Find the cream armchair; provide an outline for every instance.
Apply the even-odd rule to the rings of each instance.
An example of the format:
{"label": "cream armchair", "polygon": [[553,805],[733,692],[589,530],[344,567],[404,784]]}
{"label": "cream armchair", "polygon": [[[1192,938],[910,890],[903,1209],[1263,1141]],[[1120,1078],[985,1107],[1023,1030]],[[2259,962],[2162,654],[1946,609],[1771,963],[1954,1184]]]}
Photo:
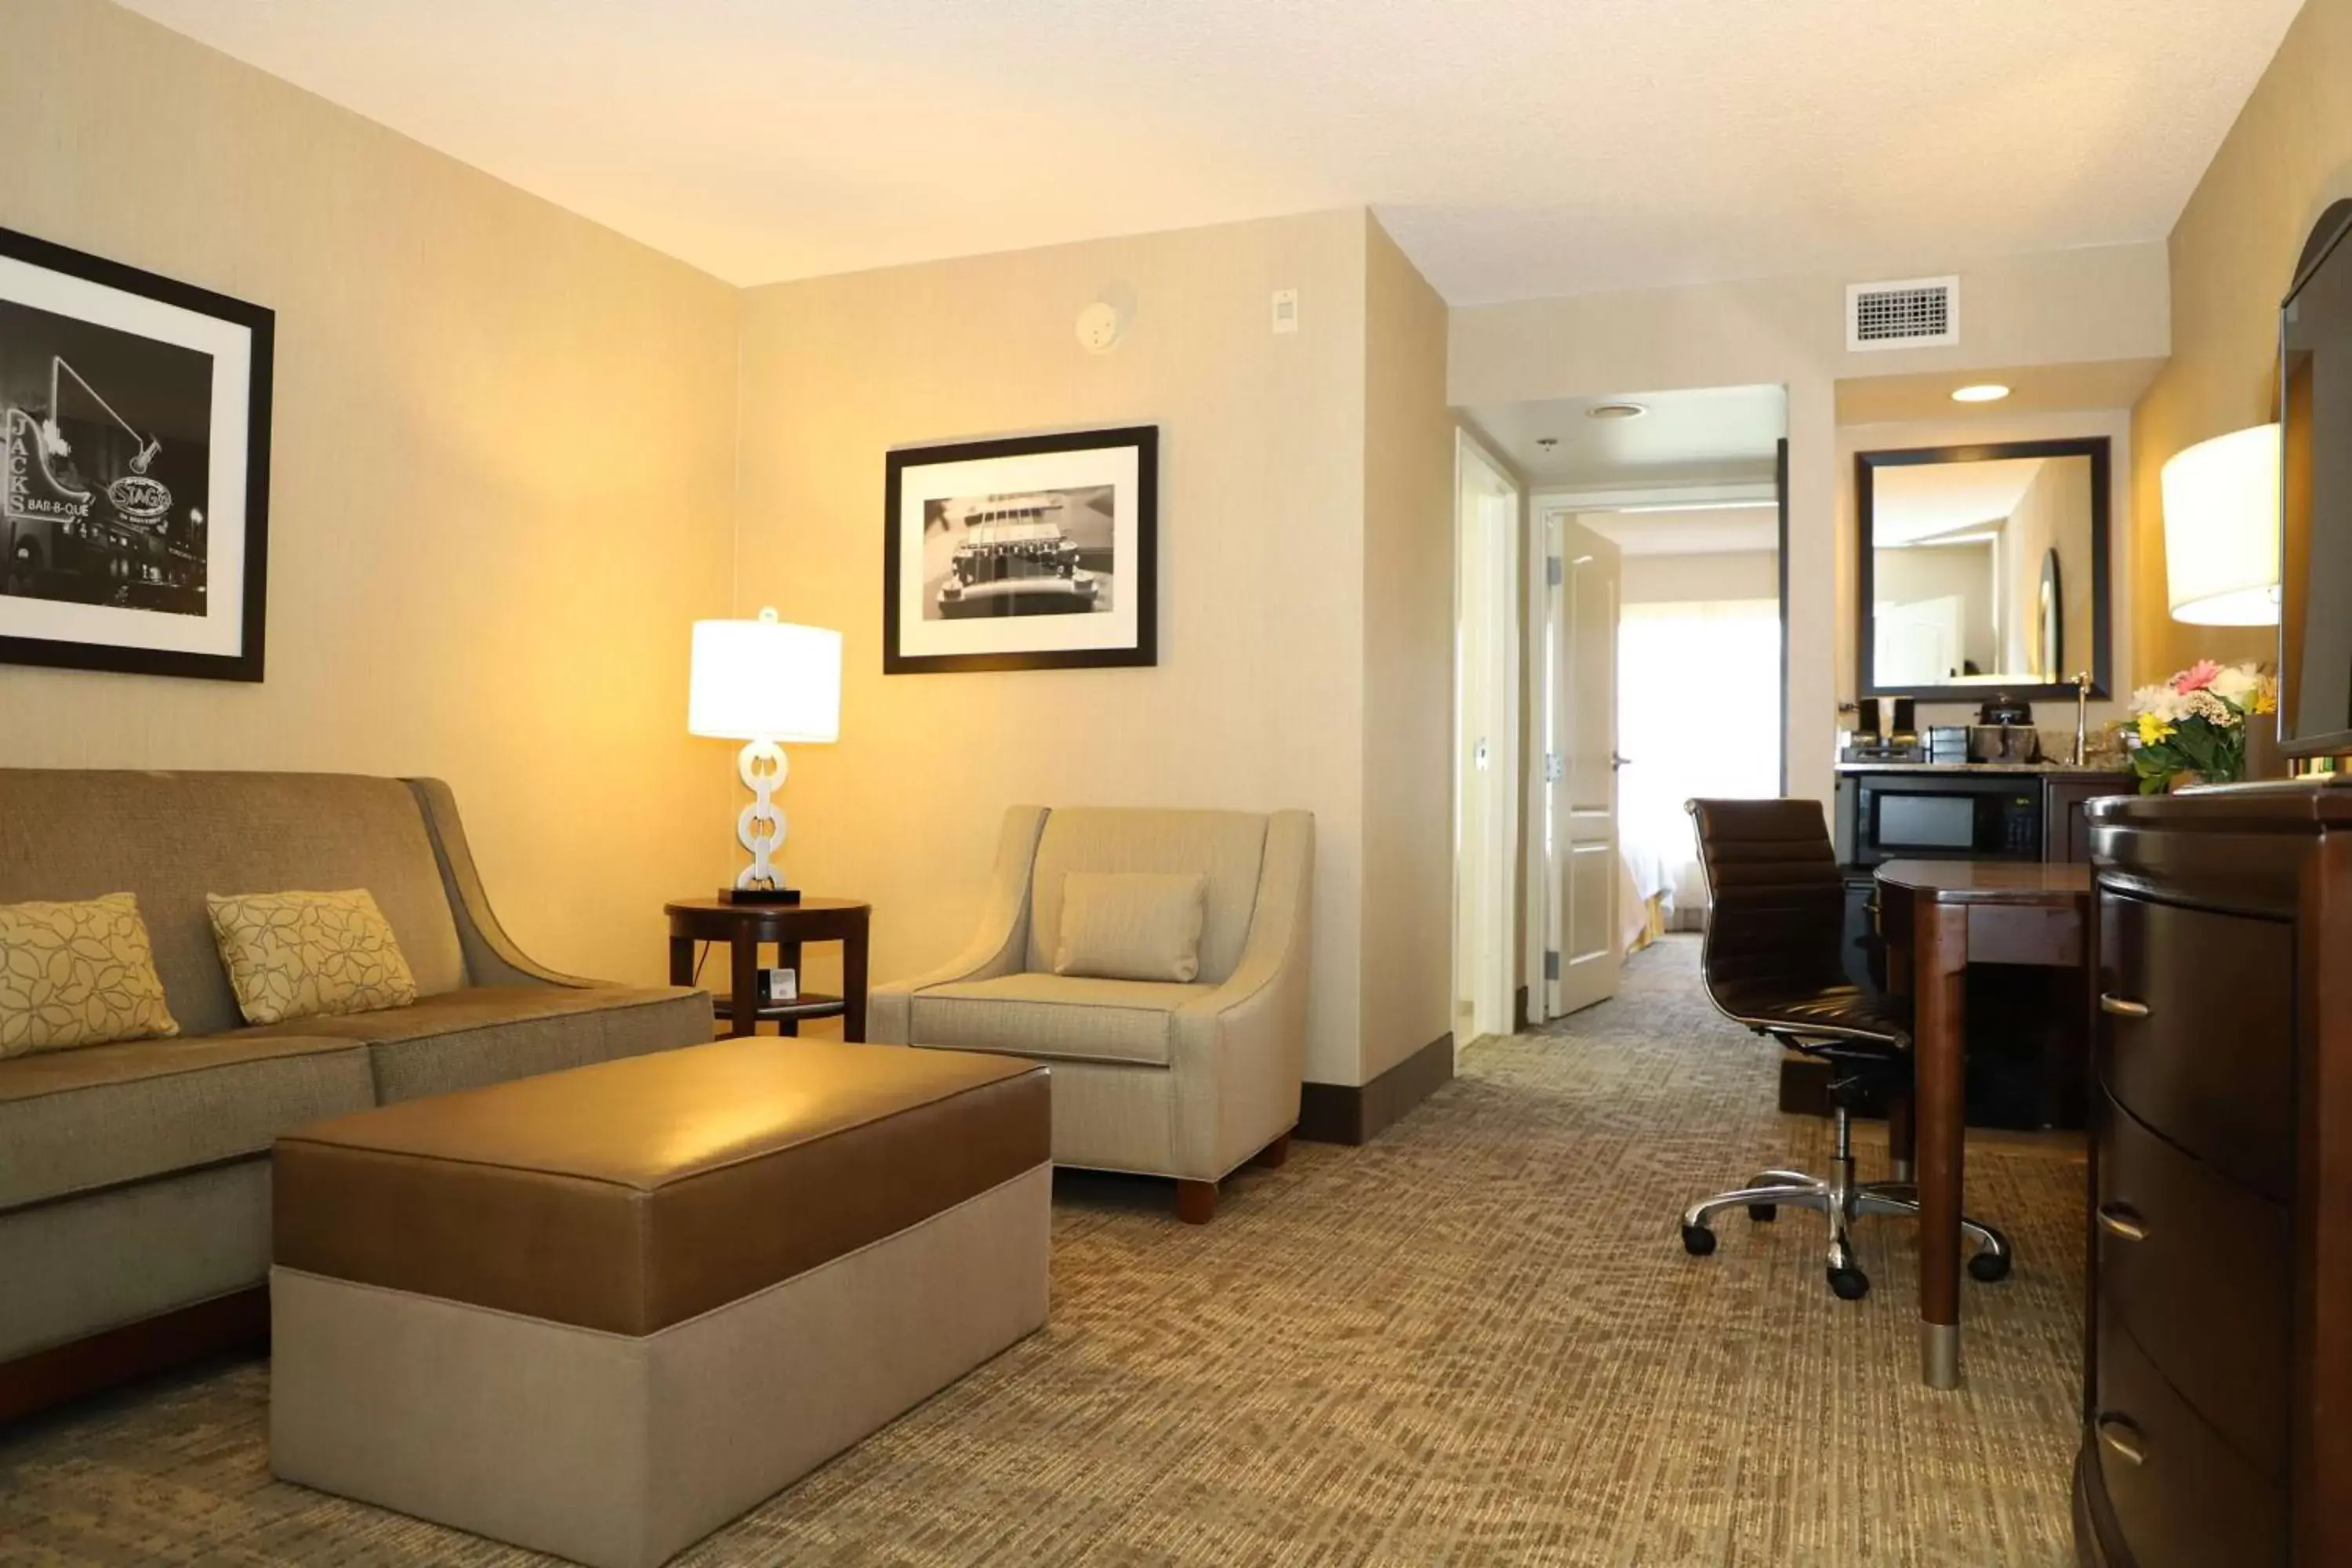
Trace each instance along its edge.
{"label": "cream armchair", "polygon": [[[1219,1181],[1246,1161],[1280,1164],[1297,1118],[1305,1051],[1314,821],[1308,814],[1018,807],[1007,811],[998,847],[992,889],[975,939],[957,959],[931,973],[872,991],[867,1037],[877,1042],[1002,1052],[1051,1063],[1055,1163],[1175,1177],[1179,1215],[1196,1224],[1213,1217]],[[1202,873],[1208,881],[1198,981],[1189,984],[1084,978],[1053,973],[1065,878],[1074,871]]]}

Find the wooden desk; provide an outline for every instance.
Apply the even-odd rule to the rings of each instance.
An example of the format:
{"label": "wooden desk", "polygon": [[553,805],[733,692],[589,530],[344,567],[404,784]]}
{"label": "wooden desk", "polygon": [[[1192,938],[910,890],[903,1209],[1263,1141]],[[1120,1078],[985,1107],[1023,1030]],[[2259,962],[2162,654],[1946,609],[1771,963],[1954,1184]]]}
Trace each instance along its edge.
{"label": "wooden desk", "polygon": [[1971,962],[2085,969],[2084,1005],[2087,1017],[2092,880],[2088,866],[2016,861],[1895,860],[1876,868],[1891,985],[1914,996],[1914,1055],[1921,1338],[1924,1380],[1932,1387],[1949,1390],[1959,1384],[1959,1288],[1965,1113],[1966,970]]}

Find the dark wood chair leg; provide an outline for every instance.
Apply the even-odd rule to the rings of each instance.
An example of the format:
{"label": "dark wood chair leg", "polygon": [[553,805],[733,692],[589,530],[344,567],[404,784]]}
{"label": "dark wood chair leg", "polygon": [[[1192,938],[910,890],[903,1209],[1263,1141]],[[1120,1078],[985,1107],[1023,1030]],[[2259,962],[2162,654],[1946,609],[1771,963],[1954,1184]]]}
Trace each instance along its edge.
{"label": "dark wood chair leg", "polygon": [[1179,1219],[1184,1223],[1195,1225],[1207,1224],[1213,1219],[1218,1202],[1218,1187],[1216,1183],[1179,1179],[1176,1183],[1176,1210]]}
{"label": "dark wood chair leg", "polygon": [[1268,1169],[1279,1169],[1287,1160],[1292,1133],[1286,1131],[1271,1142],[1250,1160],[1254,1166]]}

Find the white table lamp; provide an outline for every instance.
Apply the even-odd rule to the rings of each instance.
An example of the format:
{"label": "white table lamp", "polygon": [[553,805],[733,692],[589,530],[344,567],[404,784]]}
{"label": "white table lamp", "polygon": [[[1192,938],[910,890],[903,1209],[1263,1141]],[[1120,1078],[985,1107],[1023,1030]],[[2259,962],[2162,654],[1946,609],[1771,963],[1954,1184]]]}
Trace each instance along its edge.
{"label": "white table lamp", "polygon": [[834,742],[838,739],[843,637],[835,631],[780,622],[773,608],[765,608],[755,620],[703,620],[693,626],[688,728],[694,735],[745,741],[739,756],[739,774],[754,797],[738,816],[737,837],[752,858],[721,896],[738,902],[797,903],[801,894],[786,886],[775,858],[786,834],[785,818],[773,799],[788,771],[781,742]]}
{"label": "white table lamp", "polygon": [[2177,454],[2163,466],[2161,482],[2168,596],[2171,618],[2194,625],[2275,626],[2280,616],[2281,427],[2274,424],[2250,427],[2200,443]]}

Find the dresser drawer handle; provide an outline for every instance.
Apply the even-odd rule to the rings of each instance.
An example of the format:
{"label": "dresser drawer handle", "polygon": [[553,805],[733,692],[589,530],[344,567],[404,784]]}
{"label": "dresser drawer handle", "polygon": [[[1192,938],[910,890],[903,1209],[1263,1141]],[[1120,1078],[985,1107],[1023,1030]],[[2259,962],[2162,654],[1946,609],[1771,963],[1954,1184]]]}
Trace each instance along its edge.
{"label": "dresser drawer handle", "polygon": [[2102,1205],[2096,1211],[2095,1218],[2103,1230],[2122,1239],[2137,1242],[2146,1240],[2149,1233],[2142,1217],[2126,1205]]}
{"label": "dresser drawer handle", "polygon": [[2104,992],[2099,998],[2099,1005],[2102,1012],[2114,1016],[2135,1018],[2145,1018],[2150,1015],[2150,1009],[2146,1004]]}
{"label": "dresser drawer handle", "polygon": [[2127,1463],[2137,1466],[2145,1464],[2147,1457],[2144,1436],[2137,1425],[2126,1416],[2103,1415],[2097,1420],[2097,1434],[2104,1446]]}

